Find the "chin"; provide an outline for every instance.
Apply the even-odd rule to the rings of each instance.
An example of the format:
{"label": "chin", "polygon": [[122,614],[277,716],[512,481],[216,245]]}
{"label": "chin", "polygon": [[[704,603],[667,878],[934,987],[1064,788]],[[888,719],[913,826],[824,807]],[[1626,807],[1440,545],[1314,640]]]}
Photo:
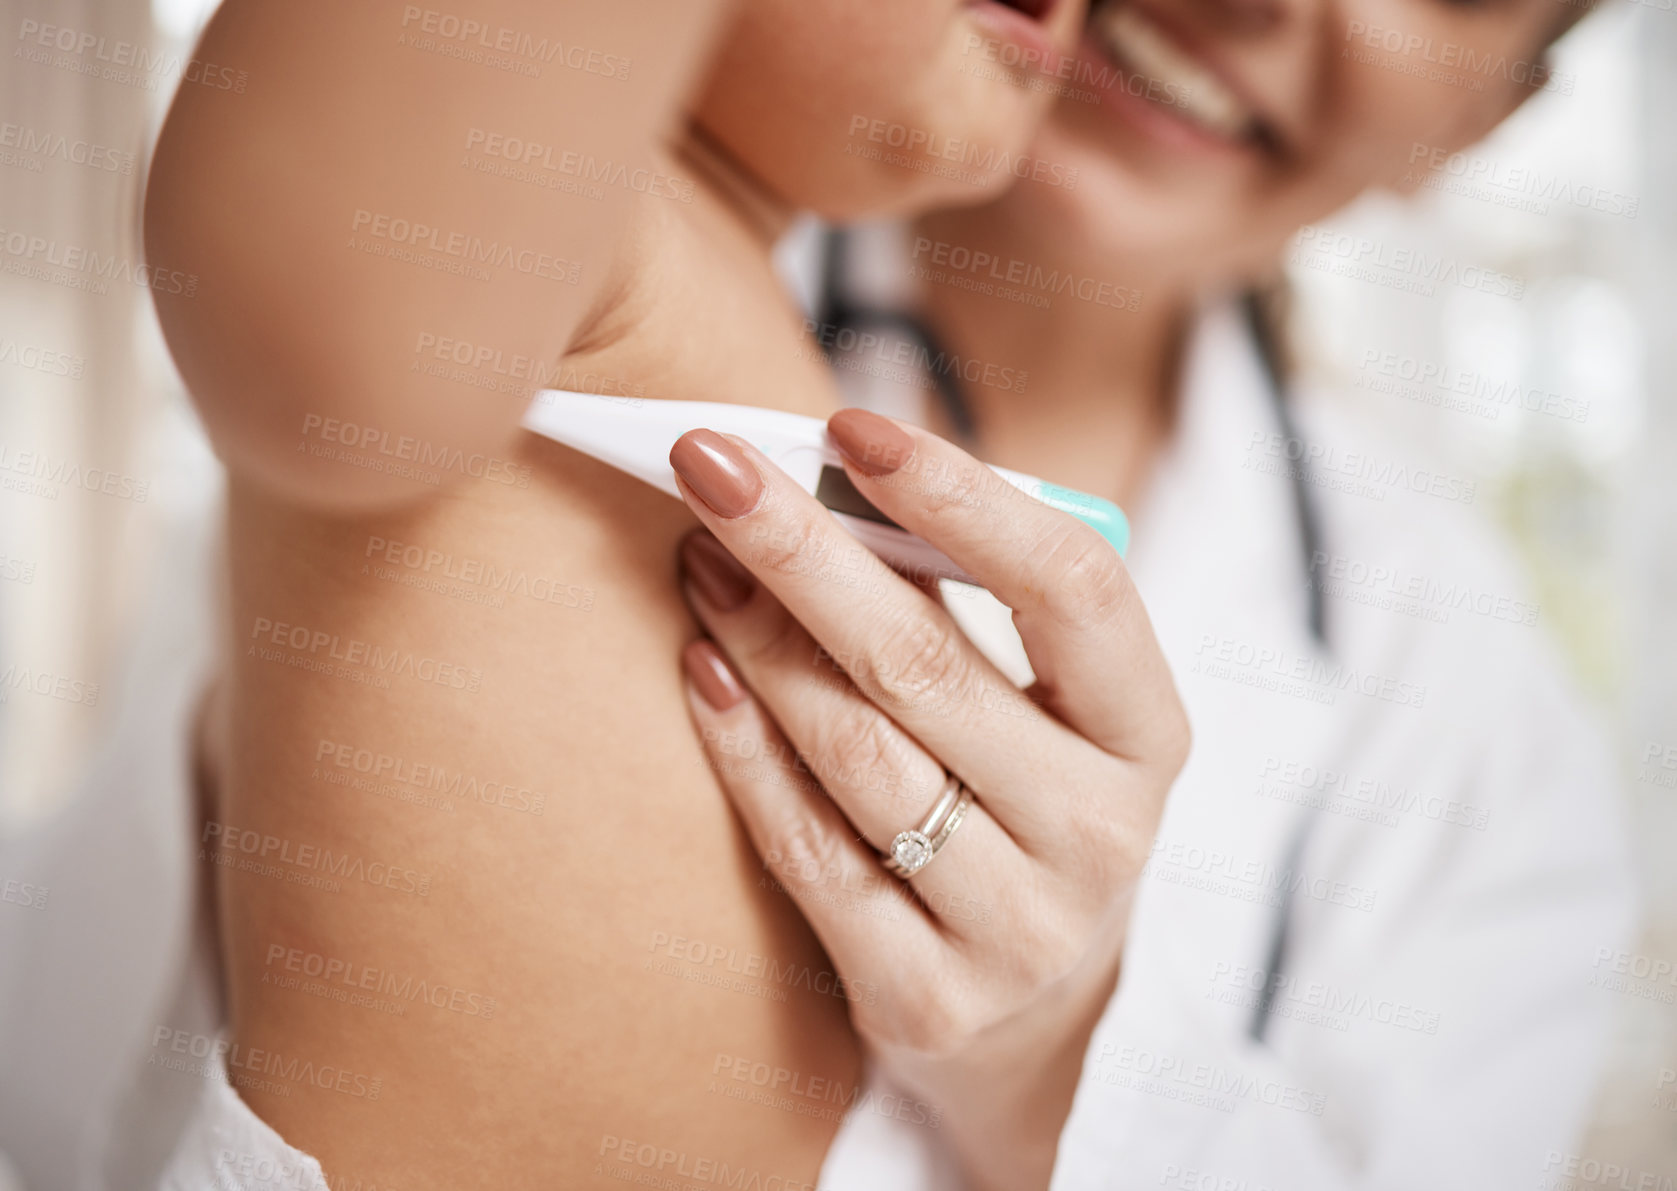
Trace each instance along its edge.
{"label": "chin", "polygon": [[[1007,110],[994,103],[976,113],[970,107],[951,120],[945,112],[901,111],[875,114],[858,105],[835,105],[834,111],[854,113],[765,137],[762,123],[744,127],[732,120],[701,117],[700,125],[732,154],[741,165],[790,206],[836,221],[917,214],[934,208],[979,205],[1004,194],[1035,161],[1028,139],[1034,121],[1022,102]],[[1063,185],[1066,171],[1056,163],[1044,163],[1040,170],[1045,176],[1058,170]]]}
{"label": "chin", "polygon": [[[1075,0],[870,0],[845,6],[838,0],[750,0],[748,20],[740,20],[722,46],[692,110],[700,125],[787,203],[834,219],[911,214],[934,207],[978,204],[1002,193],[1018,176],[1011,164],[1033,153],[1029,143],[1053,98],[1046,90],[1025,85],[1021,71],[984,69],[983,47],[993,44],[1040,60],[1068,36]],[[870,13],[874,19],[861,34],[854,25]]]}

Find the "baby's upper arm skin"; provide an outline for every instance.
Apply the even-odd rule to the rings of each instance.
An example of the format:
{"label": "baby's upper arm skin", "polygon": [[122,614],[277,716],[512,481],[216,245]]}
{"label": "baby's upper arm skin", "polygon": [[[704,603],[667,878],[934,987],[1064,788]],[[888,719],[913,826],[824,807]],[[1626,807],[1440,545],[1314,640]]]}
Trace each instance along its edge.
{"label": "baby's upper arm skin", "polygon": [[429,491],[402,471],[342,468],[297,443],[330,419],[376,441],[505,454],[515,437],[522,402],[474,393],[423,369],[423,346],[444,339],[531,360],[556,360],[603,297],[632,196],[626,187],[579,195],[502,175],[530,146],[575,159],[643,165],[678,112],[722,6],[716,0],[481,0],[444,12],[428,6],[329,0],[225,0],[196,51],[200,59],[242,72],[238,91],[186,83],[176,94],[146,183],[145,238],[149,263],[196,279],[179,294],[156,293],[159,318],[177,365],[223,460],[247,481],[313,508],[385,508]]}
{"label": "baby's upper arm skin", "polygon": [[[205,843],[218,868],[239,1091],[275,1128],[353,1186],[618,1186],[625,1173],[749,1172],[811,1184],[860,1072],[842,985],[797,912],[757,860],[704,761],[679,686],[678,649],[694,632],[674,583],[675,542],[693,519],[672,499],[553,445],[527,437],[513,460],[513,483],[475,480],[424,506],[380,518],[331,521],[295,512],[237,485],[232,499],[232,734],[222,807]],[[805,1092],[776,1106],[745,1100],[740,1064],[785,1073]]]}

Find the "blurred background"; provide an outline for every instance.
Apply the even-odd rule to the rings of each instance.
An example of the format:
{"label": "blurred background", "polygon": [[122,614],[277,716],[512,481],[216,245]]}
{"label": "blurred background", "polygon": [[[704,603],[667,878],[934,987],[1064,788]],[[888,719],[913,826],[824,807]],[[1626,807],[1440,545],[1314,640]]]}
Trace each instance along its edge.
{"label": "blurred background", "polygon": [[[1346,210],[1300,239],[1293,257],[1295,354],[1303,377],[1360,404],[1390,430],[1470,476],[1527,563],[1546,625],[1616,736],[1625,796],[1635,818],[1648,915],[1639,952],[1657,962],[1677,954],[1677,618],[1677,136],[1677,7],[1668,0],[1611,0],[1559,45],[1550,86],[1486,143],[1450,159],[1416,145],[1412,196],[1383,195]],[[172,584],[204,581],[178,543],[215,519],[221,478],[162,344],[145,286],[136,215],[151,141],[213,0],[5,0],[6,69],[0,76],[0,839],[20,833],[65,802],[116,710],[108,685],[151,599],[168,599]],[[1647,996],[1619,992],[1619,1040],[1582,1156],[1677,1183],[1677,984],[1645,982]],[[1497,295],[1445,284],[1417,293],[1392,271],[1346,275],[1323,244],[1411,247],[1428,257],[1494,270],[1518,283]],[[29,21],[73,31],[83,49],[68,54],[25,48]],[[42,240],[61,266],[40,266]]]}

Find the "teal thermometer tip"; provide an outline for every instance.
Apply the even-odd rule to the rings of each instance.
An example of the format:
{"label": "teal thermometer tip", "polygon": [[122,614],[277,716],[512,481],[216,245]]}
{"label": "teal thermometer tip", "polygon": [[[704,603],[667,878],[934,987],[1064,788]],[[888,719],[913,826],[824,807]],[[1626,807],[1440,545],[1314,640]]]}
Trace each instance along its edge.
{"label": "teal thermometer tip", "polygon": [[1069,488],[1040,480],[1034,496],[1049,506],[1077,517],[1102,534],[1122,556],[1126,554],[1130,538],[1130,526],[1126,516],[1119,506],[1112,502]]}

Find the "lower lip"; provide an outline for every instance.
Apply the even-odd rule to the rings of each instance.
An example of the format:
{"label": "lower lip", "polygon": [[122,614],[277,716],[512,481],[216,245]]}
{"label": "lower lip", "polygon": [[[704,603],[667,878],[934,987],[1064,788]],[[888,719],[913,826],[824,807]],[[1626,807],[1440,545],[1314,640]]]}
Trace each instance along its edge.
{"label": "lower lip", "polygon": [[[1033,17],[996,0],[975,0],[965,7],[970,18],[990,37],[1018,48],[1018,54],[996,51],[1000,65],[1051,76],[1058,71],[1064,55],[1048,32],[1047,22],[1058,2],[1051,0],[1039,17]],[[970,43],[966,51],[970,53],[980,48]]]}
{"label": "lower lip", "polygon": [[1097,79],[1117,77],[1113,85],[1100,90],[1100,106],[1114,115],[1116,119],[1161,146],[1203,154],[1225,156],[1255,152],[1255,146],[1245,140],[1233,140],[1214,133],[1184,117],[1176,115],[1169,106],[1130,91],[1125,83],[1145,84],[1147,80],[1126,70],[1110,57],[1092,31],[1086,33],[1079,47],[1080,77]]}

